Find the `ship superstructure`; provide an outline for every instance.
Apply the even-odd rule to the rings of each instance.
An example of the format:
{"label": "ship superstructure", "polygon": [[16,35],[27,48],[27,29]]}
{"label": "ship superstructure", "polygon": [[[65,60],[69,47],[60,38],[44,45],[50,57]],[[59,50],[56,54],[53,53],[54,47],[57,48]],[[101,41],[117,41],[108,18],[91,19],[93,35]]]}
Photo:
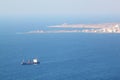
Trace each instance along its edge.
{"label": "ship superstructure", "polygon": [[28,65],[39,64],[40,63],[37,58],[33,58],[35,59],[29,60],[26,62],[23,60],[21,63],[21,65]]}

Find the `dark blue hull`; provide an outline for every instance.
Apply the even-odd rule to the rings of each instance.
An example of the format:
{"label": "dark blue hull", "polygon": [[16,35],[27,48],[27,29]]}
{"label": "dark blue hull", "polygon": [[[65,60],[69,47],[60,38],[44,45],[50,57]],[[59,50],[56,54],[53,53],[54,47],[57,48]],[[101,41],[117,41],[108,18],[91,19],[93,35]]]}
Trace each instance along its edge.
{"label": "dark blue hull", "polygon": [[40,64],[40,62],[34,63],[28,63],[24,62],[20,64],[23,65],[29,65]]}

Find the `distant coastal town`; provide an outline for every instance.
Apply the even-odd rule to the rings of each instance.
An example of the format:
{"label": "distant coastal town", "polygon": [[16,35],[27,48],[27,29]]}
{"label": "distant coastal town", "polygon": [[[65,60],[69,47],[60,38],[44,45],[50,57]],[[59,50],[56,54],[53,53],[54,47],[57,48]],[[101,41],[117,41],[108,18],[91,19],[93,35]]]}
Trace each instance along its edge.
{"label": "distant coastal town", "polygon": [[[62,30],[37,30],[25,32],[26,34],[39,33],[79,33],[77,32],[81,33],[79,32],[84,33],[120,33],[120,23],[111,23],[97,24],[69,24],[63,23],[65,24],[50,26],[47,27],[50,28],[60,28],[61,29],[62,27]],[[67,30],[63,28],[72,28],[72,30]]]}
{"label": "distant coastal town", "polygon": [[87,32],[100,33],[120,33],[120,23],[111,23],[97,24],[67,24],[65,23],[61,25],[50,26],[48,27],[55,28],[81,28],[84,30],[78,30],[80,31],[76,30],[76,32]]}

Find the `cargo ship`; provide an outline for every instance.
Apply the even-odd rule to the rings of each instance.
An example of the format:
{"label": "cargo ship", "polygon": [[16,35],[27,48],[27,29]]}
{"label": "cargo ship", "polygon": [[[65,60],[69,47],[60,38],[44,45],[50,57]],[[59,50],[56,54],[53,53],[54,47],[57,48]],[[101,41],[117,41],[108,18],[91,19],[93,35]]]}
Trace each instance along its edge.
{"label": "cargo ship", "polygon": [[33,58],[35,59],[29,60],[26,62],[23,60],[21,63],[21,65],[29,65],[40,64],[40,63],[37,58]]}

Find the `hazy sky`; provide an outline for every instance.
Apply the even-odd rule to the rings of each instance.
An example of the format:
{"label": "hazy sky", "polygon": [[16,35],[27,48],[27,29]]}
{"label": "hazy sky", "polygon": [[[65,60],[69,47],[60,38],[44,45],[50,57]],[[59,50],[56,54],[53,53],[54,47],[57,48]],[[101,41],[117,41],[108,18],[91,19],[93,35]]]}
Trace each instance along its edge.
{"label": "hazy sky", "polygon": [[0,0],[0,15],[120,15],[120,0]]}

